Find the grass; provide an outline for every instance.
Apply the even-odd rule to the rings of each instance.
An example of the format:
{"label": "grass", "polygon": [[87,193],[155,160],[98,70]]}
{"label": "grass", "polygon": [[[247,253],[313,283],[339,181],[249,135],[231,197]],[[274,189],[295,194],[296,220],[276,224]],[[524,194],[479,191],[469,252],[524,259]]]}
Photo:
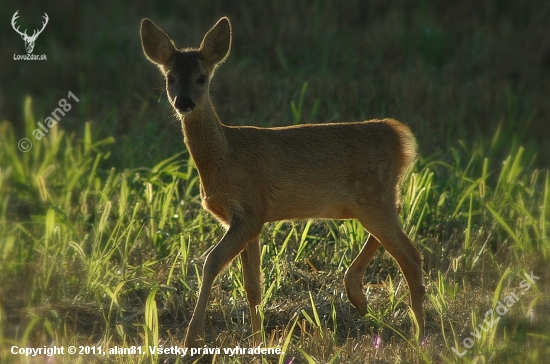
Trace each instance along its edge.
{"label": "grass", "polygon": [[[14,360],[8,349],[11,345],[40,347],[51,343],[131,347],[135,345],[179,345],[196,296],[203,254],[222,232],[217,223],[201,210],[197,190],[197,175],[191,161],[178,154],[151,167],[132,170],[98,169],[98,165],[112,152],[113,138],[93,141],[88,123],[82,138],[53,132],[28,153],[18,152],[11,124],[2,123],[2,172],[2,294],[15,300],[3,300],[3,360]],[[366,288],[371,302],[367,317],[360,320],[344,298],[341,277],[367,236],[356,221],[285,223],[271,224],[263,233],[262,265],[265,282],[261,309],[265,326],[263,334],[269,346],[286,346],[284,360],[294,357],[323,362],[358,362],[366,355],[382,362],[388,353],[407,361],[455,361],[452,351],[506,290],[518,286],[523,271],[544,277],[549,251],[547,232],[550,207],[550,172],[532,168],[532,151],[514,145],[505,161],[490,160],[480,146],[463,144],[452,151],[453,163],[420,160],[404,185],[404,226],[424,253],[427,288],[428,342],[420,348],[408,340],[412,317],[408,310],[406,285],[391,258],[380,252],[366,274],[376,283]],[[534,357],[546,355],[548,317],[544,315],[548,297],[547,286],[538,284],[502,319],[503,323],[478,341],[470,359],[489,360],[496,355],[519,355],[515,343],[522,342]],[[214,347],[232,347],[250,342],[241,271],[238,261],[222,276],[212,299],[207,336]],[[27,98],[25,120],[29,127],[35,123],[30,102]],[[374,349],[373,337],[381,337],[382,348]],[[158,360],[157,355],[134,358],[139,361]],[[128,361],[128,357],[111,356],[111,360]]]}
{"label": "grass", "polygon": [[[390,116],[406,121],[418,137],[421,155],[404,184],[402,217],[405,230],[423,253],[426,291],[427,340],[420,345],[411,340],[414,327],[407,285],[391,256],[379,250],[366,272],[368,315],[360,318],[346,299],[341,278],[368,236],[357,221],[297,221],[268,224],[262,233],[263,300],[260,309],[265,347],[280,347],[284,355],[215,355],[205,359],[223,363],[253,362],[306,363],[462,363],[539,363],[550,354],[549,278],[550,182],[547,139],[542,132],[548,116],[547,103],[541,101],[547,69],[543,39],[546,7],[518,7],[514,2],[487,2],[480,21],[472,1],[446,7],[435,1],[391,5],[373,4],[365,11],[359,3],[301,2],[290,7],[274,1],[265,10],[258,5],[216,4],[216,12],[230,15],[235,27],[233,54],[217,73],[213,91],[220,115],[228,124],[277,125]],[[190,9],[183,5],[166,6],[139,2],[132,10],[114,4],[101,11],[88,5],[72,10],[58,6],[49,10],[52,34],[38,37],[35,53],[48,53],[50,60],[42,65],[7,63],[0,76],[15,86],[12,93],[1,92],[0,159],[0,363],[45,362],[46,356],[28,357],[10,354],[11,347],[77,346],[106,350],[107,355],[57,354],[49,362],[176,363],[185,361],[176,355],[150,353],[148,347],[183,346],[183,336],[197,297],[205,254],[224,232],[200,206],[197,172],[182,143],[181,135],[159,86],[155,71],[140,54],[137,24],[142,15],[156,19],[173,35],[183,27],[173,15],[178,10],[189,32],[176,40],[179,45],[194,44],[216,18],[206,6]],[[250,347],[252,338],[239,258],[216,280],[207,312],[206,342],[209,348]],[[35,140],[31,133],[71,89],[81,100],[42,140]],[[67,53],[66,25],[90,40],[78,53]],[[521,55],[502,61],[509,53],[505,41],[531,53],[529,60]],[[493,313],[515,292],[522,292],[502,315]],[[26,136],[34,145],[27,154],[18,150],[17,141]],[[527,290],[521,289],[526,273],[539,277]],[[18,38],[6,46],[10,53],[23,52]],[[0,14],[6,25],[14,11],[8,6]],[[18,84],[13,80],[20,66],[35,77],[22,73]],[[93,20],[102,19],[102,31],[92,29]],[[488,329],[487,311],[498,321]],[[70,10],[83,22],[62,16]],[[525,38],[542,45],[539,53]],[[100,64],[95,58],[98,51],[105,55]],[[55,84],[47,71],[60,78]],[[143,355],[131,354],[142,347]]]}

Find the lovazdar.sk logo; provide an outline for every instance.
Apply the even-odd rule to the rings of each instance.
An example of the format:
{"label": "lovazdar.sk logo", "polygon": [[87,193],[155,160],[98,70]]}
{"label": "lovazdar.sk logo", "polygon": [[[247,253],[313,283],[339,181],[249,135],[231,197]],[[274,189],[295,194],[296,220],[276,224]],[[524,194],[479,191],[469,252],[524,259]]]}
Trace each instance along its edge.
{"label": "lovazdar.sk logo", "polygon": [[28,36],[26,28],[23,32],[19,30],[19,26],[16,25],[16,21],[19,16],[17,10],[12,17],[11,24],[14,30],[19,34],[20,34],[25,44],[25,48],[27,53],[26,55],[18,55],[14,54],[14,60],[46,60],[47,58],[46,54],[40,55],[36,55],[32,54],[35,44],[37,38],[42,32],[46,26],[49,20],[48,15],[44,12],[42,27],[40,30],[36,29],[33,31],[32,35]]}

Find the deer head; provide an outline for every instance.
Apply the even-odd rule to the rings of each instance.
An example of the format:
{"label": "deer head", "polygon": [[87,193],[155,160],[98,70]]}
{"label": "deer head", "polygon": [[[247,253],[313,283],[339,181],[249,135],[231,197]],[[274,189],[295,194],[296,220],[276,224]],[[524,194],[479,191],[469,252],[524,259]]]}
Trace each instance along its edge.
{"label": "deer head", "polygon": [[166,78],[166,88],[169,101],[181,116],[189,115],[197,105],[209,105],[209,81],[212,77],[217,65],[224,61],[228,55],[231,47],[231,26],[228,18],[223,17],[207,32],[199,48],[187,48],[180,50],[176,49],[173,42],[166,33],[149,19],[143,19],[141,25],[141,36],[143,49],[147,58],[158,66]]}
{"label": "deer head", "polygon": [[19,17],[18,10],[13,15],[11,23],[13,28],[16,32],[20,34],[25,43],[25,46],[27,53],[31,54],[34,48],[35,42],[38,36],[44,29],[49,19],[45,12],[44,16],[45,21],[42,24],[42,28],[39,30],[34,30],[32,35],[30,37],[26,33],[27,29],[23,32],[19,31],[19,27],[16,27],[15,20]]}

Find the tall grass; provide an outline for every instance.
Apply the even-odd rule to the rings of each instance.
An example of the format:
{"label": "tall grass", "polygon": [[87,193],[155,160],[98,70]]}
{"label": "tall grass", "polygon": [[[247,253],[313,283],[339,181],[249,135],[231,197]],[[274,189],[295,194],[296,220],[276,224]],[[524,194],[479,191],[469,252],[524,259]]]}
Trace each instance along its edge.
{"label": "tall grass", "polygon": [[[2,362],[23,361],[10,353],[11,346],[100,345],[105,348],[180,344],[197,294],[203,256],[223,233],[217,223],[201,209],[198,194],[198,177],[191,160],[179,153],[148,168],[118,170],[109,166],[109,156],[120,147],[112,137],[95,141],[88,123],[82,135],[69,135],[55,128],[28,153],[19,153],[12,125],[4,121],[0,127],[0,275],[2,284],[0,349]],[[461,142],[442,158],[421,158],[405,181],[402,198],[404,227],[423,252],[428,291],[426,301],[428,340],[422,347],[408,340],[414,316],[409,312],[406,284],[389,255],[379,251],[367,271],[369,312],[365,319],[356,315],[343,295],[342,276],[368,236],[357,221],[330,221],[282,222],[268,225],[262,234],[262,269],[265,283],[260,311],[264,320],[263,336],[270,345],[284,347],[284,356],[264,360],[311,362],[362,362],[366,356],[378,361],[461,362],[453,352],[484,317],[485,312],[508,290],[518,285],[518,278],[524,270],[546,278],[545,265],[549,255],[550,171],[533,168],[534,149],[515,144],[502,151],[502,135],[498,131],[490,144]],[[541,281],[490,331],[484,334],[463,358],[472,362],[510,356],[518,359],[518,341],[530,351],[520,359],[528,363],[547,354],[548,341],[547,286]],[[213,347],[247,346],[251,337],[239,260],[217,281],[209,311],[207,339]],[[106,355],[113,362],[162,361],[164,357],[147,353],[140,357]],[[25,100],[26,134],[28,138],[35,122],[31,98]],[[223,361],[248,362],[246,357],[227,358]]]}

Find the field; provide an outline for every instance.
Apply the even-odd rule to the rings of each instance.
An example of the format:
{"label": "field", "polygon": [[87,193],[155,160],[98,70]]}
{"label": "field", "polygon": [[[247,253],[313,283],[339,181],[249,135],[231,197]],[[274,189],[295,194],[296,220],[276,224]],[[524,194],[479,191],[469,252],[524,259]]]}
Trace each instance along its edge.
{"label": "field", "polygon": [[[38,6],[33,2],[7,0],[0,9],[0,301],[0,363],[180,363],[185,362],[258,363],[545,363],[550,355],[550,107],[550,3],[546,1],[468,0],[451,3],[439,0],[263,1],[162,2],[140,1],[81,3],[56,0]],[[206,342],[209,349],[220,349],[220,354],[190,357],[149,351],[149,347],[183,347],[183,337],[196,300],[205,255],[225,231],[200,205],[198,174],[183,143],[180,124],[166,99],[160,72],[142,56],[138,22],[147,16],[166,30],[180,47],[198,46],[205,31],[222,15],[232,18],[233,48],[229,58],[218,70],[212,84],[212,97],[222,121],[229,125],[276,126],[391,117],[408,124],[418,139],[419,157],[403,186],[403,227],[422,254],[425,285],[426,339],[416,343],[407,285],[395,261],[383,250],[378,251],[364,278],[370,311],[362,318],[347,300],[342,282],[344,273],[369,235],[357,221],[293,221],[267,224],[261,235],[263,284],[262,305],[264,348],[279,348],[282,354],[224,354],[223,349],[249,348],[253,345],[239,258],[216,280],[207,311]],[[47,54],[47,61],[14,60],[14,55],[26,54],[22,39],[9,25],[17,9],[20,29],[39,29],[45,11],[50,21],[35,42],[34,55]],[[46,348],[64,347],[64,354],[28,356],[18,353],[19,348]],[[77,354],[68,354],[69,345],[77,348]]]}

